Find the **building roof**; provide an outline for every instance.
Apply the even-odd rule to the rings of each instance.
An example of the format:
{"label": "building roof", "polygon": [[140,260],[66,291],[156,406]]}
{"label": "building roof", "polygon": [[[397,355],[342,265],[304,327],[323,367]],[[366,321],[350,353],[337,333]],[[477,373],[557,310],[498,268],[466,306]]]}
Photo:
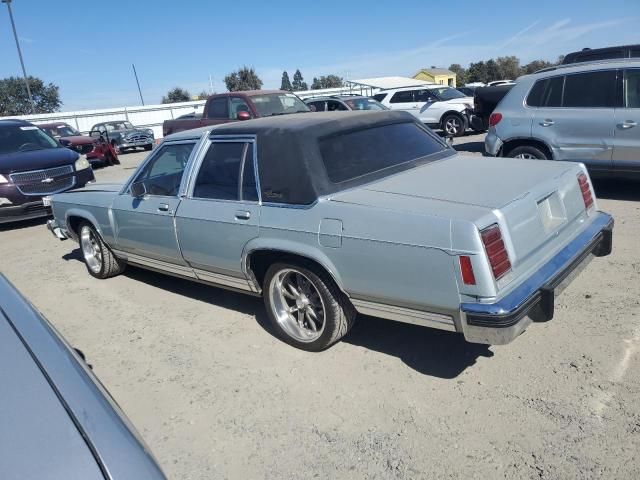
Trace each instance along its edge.
{"label": "building roof", "polygon": [[367,86],[372,88],[387,89],[396,88],[417,86],[430,84],[431,82],[424,81],[413,78],[397,76],[389,76],[387,77],[376,77],[359,79],[349,80],[349,83]]}
{"label": "building roof", "polygon": [[443,75],[453,76],[457,75],[453,72],[447,69],[441,68],[423,68],[415,74],[417,75],[423,72],[424,72],[431,75]]}

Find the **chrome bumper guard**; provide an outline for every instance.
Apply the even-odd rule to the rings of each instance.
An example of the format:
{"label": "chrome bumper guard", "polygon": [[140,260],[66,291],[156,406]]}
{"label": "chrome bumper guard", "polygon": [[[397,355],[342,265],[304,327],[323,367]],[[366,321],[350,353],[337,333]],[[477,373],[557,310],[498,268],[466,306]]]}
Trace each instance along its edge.
{"label": "chrome bumper guard", "polygon": [[610,215],[599,211],[588,227],[521,285],[496,303],[462,303],[461,308],[465,338],[472,343],[499,344],[507,344],[523,332],[532,321],[543,322],[551,320],[554,314],[555,297],[569,284],[594,256],[599,257],[609,255],[612,250],[612,233],[614,221]]}
{"label": "chrome bumper guard", "polygon": [[57,238],[62,241],[69,238],[67,230],[58,226],[55,219],[47,220],[47,229]]}

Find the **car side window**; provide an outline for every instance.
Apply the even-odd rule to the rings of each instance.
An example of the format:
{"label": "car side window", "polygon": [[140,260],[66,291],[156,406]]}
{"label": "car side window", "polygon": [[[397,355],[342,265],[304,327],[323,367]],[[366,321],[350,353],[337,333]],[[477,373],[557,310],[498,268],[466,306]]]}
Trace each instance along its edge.
{"label": "car side window", "polygon": [[390,100],[390,103],[409,103],[414,101],[413,98],[413,91],[401,91],[395,93]]}
{"label": "car side window", "polygon": [[625,71],[624,86],[624,98],[625,102],[624,104],[626,108],[640,108],[640,69],[630,69]]}
{"label": "car side window", "polygon": [[373,97],[376,101],[381,102],[384,100],[387,95],[386,93],[381,93],[373,96]]}
{"label": "car side window", "polygon": [[249,106],[245,100],[240,97],[232,97],[230,100],[229,110],[230,112],[229,118],[234,120],[238,118],[238,113],[244,111],[248,113],[252,116],[251,110]]}
{"label": "car side window", "polygon": [[309,105],[314,107],[316,112],[325,111],[325,102],[323,101],[318,101],[314,102],[310,102]]}
{"label": "car side window", "polygon": [[341,111],[348,110],[348,109],[345,105],[338,101],[332,100],[328,100],[327,103],[327,111]]}
{"label": "car side window", "polygon": [[418,102],[428,102],[431,100],[435,100],[435,96],[427,89],[422,89],[424,90],[419,90],[415,91],[415,101]]}
{"label": "car side window", "polygon": [[559,76],[544,80],[544,86],[538,106],[543,107],[560,107],[562,104],[562,94],[564,86],[564,76]]}
{"label": "car side window", "polygon": [[565,82],[563,100],[563,107],[572,108],[613,108],[615,105],[616,73],[615,69],[606,71],[597,71],[567,75]]}
{"label": "car side window", "polygon": [[226,97],[211,99],[208,105],[207,117],[213,119],[228,119],[229,117],[228,98]]}
{"label": "car side window", "polygon": [[137,176],[133,183],[143,182],[147,193],[151,195],[168,196],[177,196],[184,171],[195,144],[194,142],[179,144],[169,144],[160,147],[153,157],[144,167]]}
{"label": "car side window", "polygon": [[193,198],[227,200],[256,201],[258,200],[253,160],[253,142],[214,142],[210,146],[202,163],[195,182],[193,194]]}

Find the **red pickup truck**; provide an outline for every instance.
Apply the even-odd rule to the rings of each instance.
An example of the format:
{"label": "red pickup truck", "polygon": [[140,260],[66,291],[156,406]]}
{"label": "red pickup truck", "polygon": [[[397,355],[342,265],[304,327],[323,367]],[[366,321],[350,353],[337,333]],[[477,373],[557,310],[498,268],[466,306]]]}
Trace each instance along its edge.
{"label": "red pickup truck", "polygon": [[181,131],[207,126],[254,118],[310,111],[309,107],[293,93],[276,90],[255,90],[253,91],[241,91],[214,95],[208,98],[201,118],[191,118],[167,120],[163,124],[163,135],[165,136]]}

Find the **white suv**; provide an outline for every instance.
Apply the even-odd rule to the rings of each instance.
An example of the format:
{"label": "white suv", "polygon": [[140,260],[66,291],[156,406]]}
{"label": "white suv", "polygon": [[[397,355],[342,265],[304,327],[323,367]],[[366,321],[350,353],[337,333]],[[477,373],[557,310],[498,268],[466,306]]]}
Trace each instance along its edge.
{"label": "white suv", "polygon": [[403,110],[411,113],[430,127],[442,129],[448,136],[462,136],[469,125],[469,112],[473,107],[473,97],[468,97],[456,89],[446,86],[434,84],[428,85],[384,90],[372,97],[392,110]]}

